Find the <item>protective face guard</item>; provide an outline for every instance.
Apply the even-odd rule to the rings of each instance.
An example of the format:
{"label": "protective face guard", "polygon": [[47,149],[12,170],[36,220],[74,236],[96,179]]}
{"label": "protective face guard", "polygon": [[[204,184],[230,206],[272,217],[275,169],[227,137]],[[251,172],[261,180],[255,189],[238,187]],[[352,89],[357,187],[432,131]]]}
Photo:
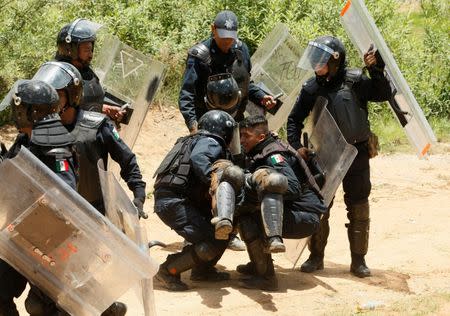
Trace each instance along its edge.
{"label": "protective face guard", "polygon": [[324,67],[328,62],[331,56],[337,54],[334,50],[323,44],[312,41],[310,41],[301,58],[298,63],[298,67],[307,70],[311,70],[315,71]]}
{"label": "protective face guard", "polygon": [[239,130],[239,126],[236,124],[233,131],[233,136],[229,146],[230,151],[232,155],[237,155],[241,153],[240,134]]}
{"label": "protective face guard", "polygon": [[[241,91],[238,91],[236,96],[235,91],[239,89],[236,82],[233,77],[231,73],[223,73],[214,75],[208,77],[208,84],[207,88],[212,89],[208,94],[208,90],[204,100],[207,106],[210,110],[216,109],[225,111],[230,114],[234,113],[241,100]],[[221,95],[219,89],[223,89],[231,94],[227,99],[220,99],[219,95]],[[215,94],[216,97],[210,98],[210,94]],[[235,99],[230,101],[230,98],[234,98]]]}
{"label": "protective face guard", "polygon": [[[133,241],[149,259],[153,263],[148,268],[153,276],[156,274],[158,265],[148,254],[148,241],[145,227],[139,222],[138,211],[126,193],[113,174],[105,169],[103,160],[99,160],[97,165],[99,173],[102,192],[105,206],[106,214],[113,224]],[[140,280],[140,286],[136,289],[138,292],[138,296],[142,301],[143,310],[145,316],[155,315],[153,284],[152,278]]]}
{"label": "protective face guard", "polygon": [[34,74],[33,80],[40,80],[45,82],[49,84],[58,90],[65,88],[72,83],[77,86],[81,84],[80,80],[74,72],[70,68],[62,66],[61,63],[53,62],[47,62],[41,66],[35,75]]}
{"label": "protective face guard", "polygon": [[0,256],[28,279],[70,314],[84,316],[99,315],[132,286],[144,279],[149,279],[156,268],[154,263],[128,238],[25,148],[23,147],[14,159],[5,160],[0,166],[0,199],[2,207],[0,214]]}
{"label": "protective face guard", "polygon": [[24,80],[20,80],[16,81],[3,99],[0,104],[0,111],[6,110],[5,109],[9,106],[10,106],[15,103],[14,102],[13,98],[15,93],[17,92],[17,86]]}
{"label": "protective face guard", "polygon": [[90,41],[95,41],[97,32],[103,25],[84,19],[79,18],[75,20],[71,25],[69,29],[65,39],[66,43]]}

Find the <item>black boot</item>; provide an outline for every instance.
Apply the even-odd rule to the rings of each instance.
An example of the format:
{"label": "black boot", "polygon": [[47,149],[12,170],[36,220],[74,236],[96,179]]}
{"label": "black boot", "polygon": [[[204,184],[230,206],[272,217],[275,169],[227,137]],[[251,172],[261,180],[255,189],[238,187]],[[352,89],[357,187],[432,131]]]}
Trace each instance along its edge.
{"label": "black boot", "polygon": [[308,259],[301,265],[300,269],[302,272],[309,273],[319,270],[322,270],[324,267],[324,262],[323,264],[325,245],[326,246],[329,233],[329,221],[328,223],[329,216],[329,212],[323,215],[320,221],[319,229],[316,233],[312,235],[308,245],[308,247],[311,253]]}
{"label": "black boot", "polygon": [[188,286],[183,282],[182,282],[180,277],[181,273],[188,270],[192,268],[195,264],[193,257],[191,253],[194,246],[185,246],[181,252],[169,255],[164,263],[160,265],[159,269],[155,277],[164,286],[170,291],[184,291],[188,290]]}
{"label": "black boot", "polygon": [[230,279],[230,274],[226,272],[221,272],[217,270],[214,266],[202,265],[198,265],[194,267],[193,266],[191,273],[190,280],[195,281],[199,281],[216,282],[228,280]]}
{"label": "black boot", "polygon": [[352,254],[352,260],[350,268],[351,273],[358,277],[362,278],[371,276],[371,272],[369,268],[367,266],[365,260],[364,255]]}
{"label": "black boot", "polygon": [[255,275],[256,273],[256,269],[255,265],[251,262],[246,263],[248,264],[243,264],[239,265],[236,267],[236,271],[241,274],[248,275]]}
{"label": "black boot", "polygon": [[10,299],[12,300],[4,300],[0,299],[0,316],[19,316],[16,306],[12,298]]}
{"label": "black boot", "polygon": [[123,303],[119,302],[115,302],[102,313],[101,316],[123,316],[125,315],[127,311],[127,306]]}
{"label": "black boot", "polygon": [[311,253],[308,259],[301,265],[300,270],[303,272],[307,273],[311,273],[318,270],[323,270],[324,268],[323,256],[317,256],[312,253]]}

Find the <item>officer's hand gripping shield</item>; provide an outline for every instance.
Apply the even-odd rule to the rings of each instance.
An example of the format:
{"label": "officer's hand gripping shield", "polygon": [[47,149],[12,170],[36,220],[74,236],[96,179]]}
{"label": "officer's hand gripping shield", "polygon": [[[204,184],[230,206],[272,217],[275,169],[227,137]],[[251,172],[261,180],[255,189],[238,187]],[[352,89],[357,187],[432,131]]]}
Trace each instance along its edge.
{"label": "officer's hand gripping shield", "polygon": [[[274,96],[281,96],[282,105],[275,114],[265,113],[268,120],[270,130],[276,131],[285,124],[294,104],[301,86],[311,75],[311,72],[298,68],[297,65],[302,55],[303,49],[289,33],[287,26],[281,23],[276,25],[272,31],[258,48],[251,58],[252,66],[252,80],[267,94]],[[250,115],[255,114],[261,114],[262,108],[248,102],[247,111]]]}
{"label": "officer's hand gripping shield", "polygon": [[132,115],[129,117],[128,125],[122,125],[119,132],[121,137],[130,148],[134,148],[133,147],[150,106],[157,92],[160,85],[164,78],[166,69],[165,65],[151,58],[123,43],[115,36],[108,34],[102,34],[102,37],[98,39],[96,43],[95,56],[93,62],[93,68],[100,80],[101,84],[113,105],[116,103],[122,106],[130,105],[132,109]]}
{"label": "officer's hand gripping shield", "polygon": [[[148,241],[145,227],[140,223],[137,209],[132,202],[125,191],[112,173],[106,170],[104,164],[103,160],[99,160],[97,165],[99,173],[101,186],[106,213],[106,215],[115,226],[136,243],[145,256],[149,256],[148,251]],[[143,312],[145,316],[155,315],[154,295],[153,290],[153,278],[148,278],[140,280],[140,285],[138,291],[138,297],[142,300]],[[156,274],[158,266],[157,262],[150,258],[152,265],[148,267],[152,275]]]}
{"label": "officer's hand gripping shield", "polygon": [[0,253],[1,257],[43,291],[67,312],[73,315],[99,315],[132,286],[141,280],[151,278],[154,263],[128,238],[33,155],[24,146],[15,158],[4,161],[0,166],[0,198],[2,209],[0,216]]}
{"label": "officer's hand gripping shield", "polygon": [[[339,186],[357,154],[357,150],[354,146],[347,143],[332,116],[326,108],[327,102],[326,98],[318,97],[313,109],[313,113],[310,115],[312,132],[309,141],[309,149],[316,153],[317,162],[325,174],[325,183],[321,189],[321,193],[325,205],[329,207]],[[297,263],[308,241],[308,237],[300,240],[284,239],[286,248],[286,257],[292,262],[294,267]]]}
{"label": "officer's hand gripping shield", "polygon": [[404,130],[412,146],[416,148],[419,158],[425,157],[432,143],[436,143],[436,138],[430,126],[393,57],[391,52],[362,0],[348,0],[341,12],[341,21],[349,37],[362,58],[372,44],[374,49],[378,51],[386,65],[385,71],[393,89],[393,97],[389,101],[392,111]]}

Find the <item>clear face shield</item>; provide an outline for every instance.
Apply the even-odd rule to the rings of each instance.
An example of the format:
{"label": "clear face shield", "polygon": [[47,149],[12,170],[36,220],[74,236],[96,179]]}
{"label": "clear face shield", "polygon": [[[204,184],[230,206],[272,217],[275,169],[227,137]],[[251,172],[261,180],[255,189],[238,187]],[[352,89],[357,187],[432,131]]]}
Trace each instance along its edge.
{"label": "clear face shield", "polygon": [[45,82],[53,86],[57,90],[62,89],[68,86],[72,81],[75,86],[82,84],[77,75],[69,68],[64,66],[57,62],[48,62],[43,64],[34,76],[32,80],[40,80]]}
{"label": "clear face shield", "polygon": [[240,134],[240,133],[238,124],[236,124],[233,130],[233,135],[231,141],[229,145],[229,149],[232,155],[237,155],[241,154]]}
{"label": "clear face shield", "polygon": [[325,66],[328,62],[332,55],[336,60],[339,56],[339,53],[325,45],[312,41],[307,44],[308,45],[299,61],[298,66],[299,67],[306,70],[310,70],[317,71]]}

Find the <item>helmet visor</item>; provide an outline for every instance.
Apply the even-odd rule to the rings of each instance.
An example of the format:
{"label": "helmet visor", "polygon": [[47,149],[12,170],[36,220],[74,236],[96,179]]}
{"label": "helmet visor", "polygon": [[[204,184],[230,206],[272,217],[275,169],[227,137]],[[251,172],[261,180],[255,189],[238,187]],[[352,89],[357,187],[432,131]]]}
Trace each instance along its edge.
{"label": "helmet visor", "polygon": [[72,81],[76,85],[81,84],[80,79],[68,68],[64,67],[58,63],[52,62],[47,63],[43,64],[34,76],[32,80],[40,80],[46,82],[57,90],[62,89],[68,86]]}
{"label": "helmet visor", "polygon": [[24,81],[25,80],[20,79],[19,80],[15,82],[9,91],[3,99],[0,104],[0,112],[4,110],[14,102],[14,98],[17,91],[17,88],[20,83]]}
{"label": "helmet visor", "polygon": [[68,31],[68,33],[65,39],[66,43],[71,43],[72,41],[79,42],[95,40],[97,31],[104,25],[84,19],[76,19],[71,25]]}
{"label": "helmet visor", "polygon": [[236,124],[235,128],[234,126],[233,135],[231,141],[229,145],[229,149],[232,155],[237,155],[241,153],[240,134],[239,130],[239,126]]}
{"label": "helmet visor", "polygon": [[299,67],[306,70],[311,70],[316,71],[320,69],[326,65],[330,58],[334,54],[334,50],[323,44],[312,41],[308,43],[308,45],[299,61],[298,66]]}

